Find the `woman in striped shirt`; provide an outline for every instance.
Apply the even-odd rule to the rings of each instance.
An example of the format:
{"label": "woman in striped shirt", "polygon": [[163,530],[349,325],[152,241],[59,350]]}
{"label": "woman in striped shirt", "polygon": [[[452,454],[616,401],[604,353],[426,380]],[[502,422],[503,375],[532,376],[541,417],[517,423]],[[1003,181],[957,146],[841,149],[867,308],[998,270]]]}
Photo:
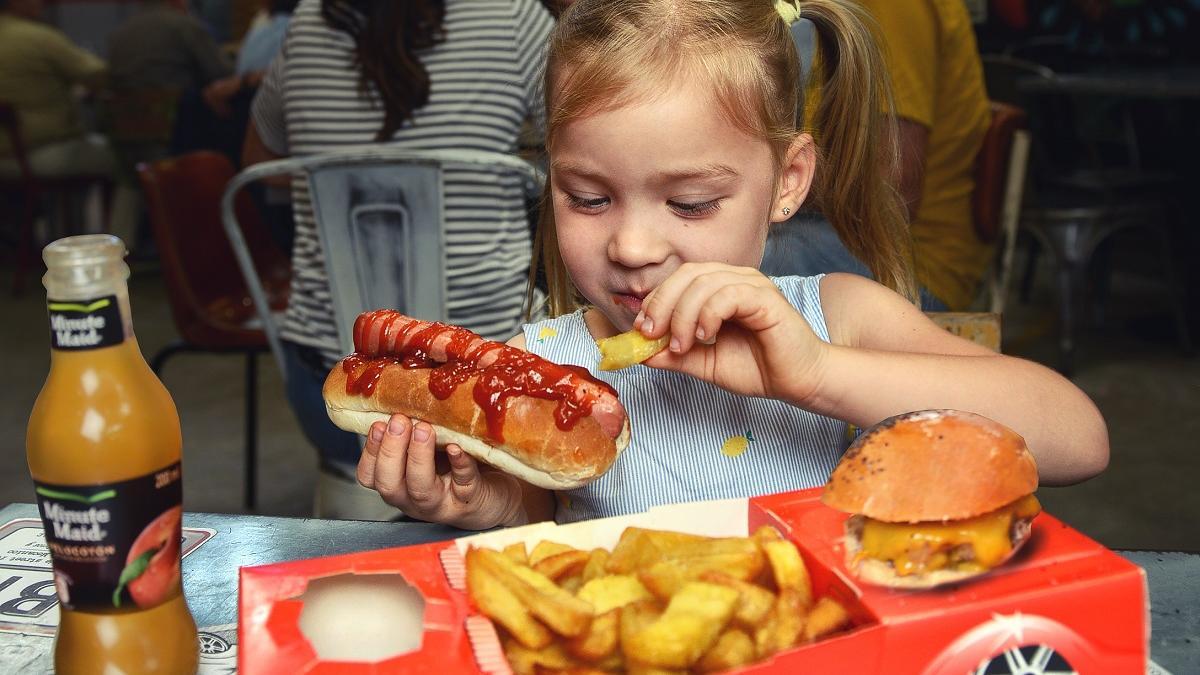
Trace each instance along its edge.
{"label": "woman in striped shirt", "polygon": [[[551,42],[547,75],[550,173],[542,239],[553,319],[529,325],[510,343],[557,361],[583,366],[616,388],[631,418],[632,442],[606,474],[584,487],[554,495],[497,472],[479,472],[473,460],[454,445],[447,446],[450,472],[436,474],[432,429],[399,416],[373,426],[358,471],[358,479],[413,516],[478,529],[548,518],[571,520],[636,512],[658,504],[785,491],[825,484],[844,447],[846,422],[865,427],[907,410],[950,408],[976,412],[1006,424],[1024,436],[1046,483],[1078,482],[1104,469],[1108,454],[1106,424],[1090,400],[1070,382],[1044,367],[991,352],[939,329],[909,299],[916,298],[899,233],[904,233],[898,193],[889,186],[893,161],[880,111],[888,109],[878,50],[851,0],[807,0],[801,5],[765,0],[581,0],[563,14]],[[857,275],[767,278],[757,270],[769,227],[781,225],[807,199],[815,200],[856,253],[901,293]],[[804,124],[798,61],[787,23],[799,14],[814,22],[822,47],[822,97],[813,126],[820,130],[822,165]],[[652,338],[670,335],[669,347],[639,366],[597,374],[597,340],[633,328]]]}
{"label": "woman in striped shirt", "polygon": [[[248,164],[287,155],[302,156],[380,142],[415,150],[460,149],[515,153],[523,122],[531,116],[539,127],[545,124],[537,83],[545,62],[544,46],[554,21],[537,0],[302,0],[294,12],[282,53],[273,62],[255,100],[245,153]],[[448,320],[494,338],[509,337],[520,326],[531,248],[522,183],[518,178],[484,171],[452,170],[445,175],[444,201]],[[338,430],[328,421],[320,391],[326,373],[340,356],[325,265],[306,183],[298,178],[290,182],[296,223],[291,294],[283,327],[289,400],[309,440],[319,449],[323,469],[318,487],[318,516],[365,516],[328,503],[343,482],[353,488],[353,472],[360,450],[356,436]]]}

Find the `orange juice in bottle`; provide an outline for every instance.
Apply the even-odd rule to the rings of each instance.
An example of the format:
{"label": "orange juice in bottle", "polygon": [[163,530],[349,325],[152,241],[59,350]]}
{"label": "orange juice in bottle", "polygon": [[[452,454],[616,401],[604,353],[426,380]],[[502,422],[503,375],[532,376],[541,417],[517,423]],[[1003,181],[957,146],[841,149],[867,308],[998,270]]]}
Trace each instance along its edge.
{"label": "orange juice in bottle", "polygon": [[57,240],[44,249],[51,344],[51,369],[30,416],[27,433],[27,458],[52,559],[61,617],[55,648],[55,668],[58,673],[195,673],[198,661],[197,629],[183,596],[180,572],[181,514],[181,433],[176,409],[166,389],[146,364],[133,333],[128,293],[124,243],[110,235],[88,235]]}

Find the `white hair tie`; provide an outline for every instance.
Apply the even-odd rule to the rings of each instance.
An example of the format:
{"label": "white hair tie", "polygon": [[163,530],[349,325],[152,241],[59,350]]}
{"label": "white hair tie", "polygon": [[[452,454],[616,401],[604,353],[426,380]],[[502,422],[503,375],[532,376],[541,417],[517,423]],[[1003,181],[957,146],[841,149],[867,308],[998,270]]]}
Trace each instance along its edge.
{"label": "white hair tie", "polygon": [[800,0],[794,0],[790,2],[786,0],[777,0],[774,5],[777,12],[786,23],[790,25],[797,21],[801,17]]}

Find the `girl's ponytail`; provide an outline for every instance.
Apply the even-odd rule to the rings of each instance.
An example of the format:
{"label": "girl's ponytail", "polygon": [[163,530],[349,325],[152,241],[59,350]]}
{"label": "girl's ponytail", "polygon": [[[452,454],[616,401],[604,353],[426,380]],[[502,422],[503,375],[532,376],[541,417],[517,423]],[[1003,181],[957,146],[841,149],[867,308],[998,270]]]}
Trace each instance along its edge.
{"label": "girl's ponytail", "polygon": [[800,15],[815,24],[820,52],[812,70],[820,91],[820,102],[807,126],[816,129],[823,162],[816,172],[813,189],[814,205],[830,220],[846,248],[869,267],[878,281],[918,304],[918,294],[912,270],[912,245],[902,198],[894,186],[898,176],[898,150],[890,87],[883,59],[866,14],[847,0],[806,0],[800,4]]}

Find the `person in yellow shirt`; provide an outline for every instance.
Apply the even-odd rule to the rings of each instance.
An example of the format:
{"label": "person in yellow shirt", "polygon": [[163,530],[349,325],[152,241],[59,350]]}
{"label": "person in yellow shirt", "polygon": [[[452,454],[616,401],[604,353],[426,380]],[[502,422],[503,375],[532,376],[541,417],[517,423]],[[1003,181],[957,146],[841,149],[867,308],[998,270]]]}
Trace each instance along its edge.
{"label": "person in yellow shirt", "polygon": [[[856,0],[876,19],[894,92],[901,156],[898,188],[906,201],[911,227],[916,275],[921,287],[924,310],[963,310],[970,306],[991,257],[991,248],[975,236],[970,202],[974,188],[973,167],[991,116],[973,29],[963,0]],[[829,225],[816,214],[804,213],[778,230],[793,228],[791,232],[778,232],[774,246],[769,245],[762,268],[764,272],[800,274],[841,271],[870,275],[866,268],[846,252]]]}
{"label": "person in yellow shirt", "polygon": [[[105,172],[112,162],[111,154],[101,139],[87,137],[80,121],[73,89],[77,85],[93,88],[100,84],[106,72],[106,65],[102,60],[73,44],[66,35],[38,21],[42,10],[42,0],[0,0],[0,100],[12,105],[18,113],[23,143],[30,154],[34,172],[43,175],[63,175],[69,171]],[[12,151],[6,137],[0,137],[0,159],[10,156]]]}
{"label": "person in yellow shirt", "polygon": [[963,0],[858,0],[878,22],[886,47],[885,56],[894,90],[901,154],[900,190],[908,205],[914,248],[914,259],[918,280],[929,293],[952,310],[964,310],[971,304],[991,256],[991,248],[975,236],[971,205],[974,182],[974,163],[990,121],[990,110],[973,28]]}

